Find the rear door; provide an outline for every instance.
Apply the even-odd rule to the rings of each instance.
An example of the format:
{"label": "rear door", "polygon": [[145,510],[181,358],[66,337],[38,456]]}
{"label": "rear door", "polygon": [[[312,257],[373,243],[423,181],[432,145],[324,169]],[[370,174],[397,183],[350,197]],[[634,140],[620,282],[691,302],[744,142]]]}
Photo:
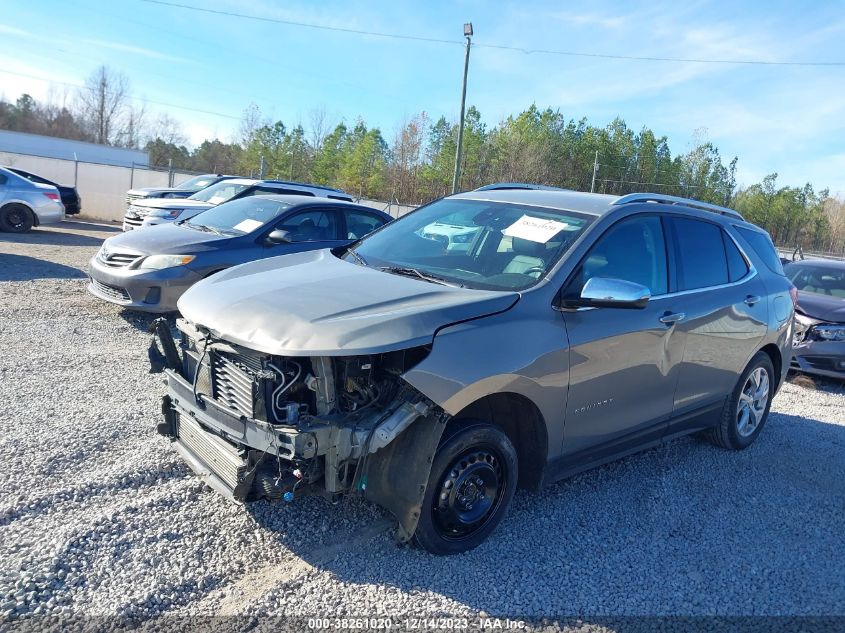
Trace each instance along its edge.
{"label": "rear door", "polygon": [[686,340],[674,402],[674,415],[678,416],[711,406],[719,406],[734,387],[738,377],[767,331],[767,313],[766,288],[750,262],[734,240],[719,223],[688,216],[672,216],[666,220],[676,268],[677,296],[682,302],[684,317],[677,325]]}
{"label": "rear door", "polygon": [[374,230],[384,225],[386,221],[382,216],[362,210],[353,209],[351,210],[346,210],[341,214],[345,222],[345,228],[344,232],[348,240],[358,240]]}
{"label": "rear door", "polygon": [[0,173],[0,204],[8,196],[9,188],[9,180],[5,174]]}

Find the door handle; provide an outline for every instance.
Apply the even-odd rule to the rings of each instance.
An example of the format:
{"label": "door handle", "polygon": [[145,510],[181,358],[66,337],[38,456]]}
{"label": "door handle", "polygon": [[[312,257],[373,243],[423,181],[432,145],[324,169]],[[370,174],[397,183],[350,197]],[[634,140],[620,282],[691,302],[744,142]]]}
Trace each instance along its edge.
{"label": "door handle", "polygon": [[666,313],[658,319],[663,323],[669,325],[682,321],[686,317],[685,313]]}
{"label": "door handle", "polygon": [[748,295],[744,300],[744,301],[747,305],[752,306],[761,300],[761,297],[759,296]]}

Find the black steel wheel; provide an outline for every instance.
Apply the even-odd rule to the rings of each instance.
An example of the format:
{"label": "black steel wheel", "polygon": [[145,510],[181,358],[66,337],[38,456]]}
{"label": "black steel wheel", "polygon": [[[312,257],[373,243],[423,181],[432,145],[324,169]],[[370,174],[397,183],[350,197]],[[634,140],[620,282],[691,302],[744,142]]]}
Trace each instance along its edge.
{"label": "black steel wheel", "polygon": [[432,553],[440,555],[458,553],[472,549],[485,540],[504,518],[516,487],[517,479],[517,455],[512,443],[502,431],[486,423],[470,423],[447,435],[435,455],[415,539],[420,546]]}
{"label": "black steel wheel", "polygon": [[28,208],[20,204],[9,204],[0,209],[0,230],[7,232],[18,233],[23,233],[27,232],[32,228],[34,221],[32,213]]}

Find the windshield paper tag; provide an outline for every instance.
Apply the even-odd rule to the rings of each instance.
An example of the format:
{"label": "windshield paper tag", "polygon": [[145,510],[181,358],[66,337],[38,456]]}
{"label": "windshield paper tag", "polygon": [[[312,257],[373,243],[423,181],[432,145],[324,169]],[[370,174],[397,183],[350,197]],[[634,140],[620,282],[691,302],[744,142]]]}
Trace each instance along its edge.
{"label": "windshield paper tag", "polygon": [[546,243],[561,231],[565,230],[568,226],[566,223],[523,215],[519,220],[510,226],[503,230],[503,234],[507,236],[519,238],[540,243]]}
{"label": "windshield paper tag", "polygon": [[261,226],[263,223],[259,221],[252,219],[245,219],[233,227],[236,230],[248,233],[252,231]]}

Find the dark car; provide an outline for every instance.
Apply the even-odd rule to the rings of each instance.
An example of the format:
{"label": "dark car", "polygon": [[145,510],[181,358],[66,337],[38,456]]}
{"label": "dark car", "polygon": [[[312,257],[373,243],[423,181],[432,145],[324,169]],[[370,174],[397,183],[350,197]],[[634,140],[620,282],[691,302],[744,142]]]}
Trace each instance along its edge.
{"label": "dark car", "polygon": [[392,216],[371,208],[326,198],[300,195],[261,195],[231,200],[184,220],[124,233],[107,239],[100,250],[90,262],[90,292],[105,300],[138,310],[164,312],[176,310],[179,297],[194,283],[214,273],[238,264],[285,254],[347,245],[390,221]]}
{"label": "dark car", "polygon": [[845,261],[809,259],[789,263],[784,267],[787,275],[798,290],[798,304],[796,310],[792,368],[807,373],[832,378],[845,379]]}
{"label": "dark car", "polygon": [[[264,497],[294,501],[308,491],[331,497],[358,493],[394,513],[400,525],[398,536],[439,554],[462,552],[481,543],[503,519],[517,487],[531,489],[688,433],[703,431],[721,448],[739,450],[750,446],[763,432],[770,405],[790,365],[794,302],[769,235],[732,210],[692,200],[648,193],[614,196],[550,190],[501,190],[465,193],[438,200],[385,225],[348,249],[317,250],[241,265],[197,283],[179,300],[178,343],[162,322],[157,338],[170,351],[159,432],[169,437],[192,468],[215,489],[238,500]],[[472,229],[467,249],[451,249],[429,229],[445,223]],[[752,477],[740,462],[713,461]]]}
{"label": "dark car", "polygon": [[81,210],[81,199],[75,187],[72,186],[62,185],[38,175],[24,170],[12,167],[7,167],[7,169],[30,181],[35,183],[54,186],[58,189],[62,204],[65,206],[65,215],[72,215],[79,214]]}

